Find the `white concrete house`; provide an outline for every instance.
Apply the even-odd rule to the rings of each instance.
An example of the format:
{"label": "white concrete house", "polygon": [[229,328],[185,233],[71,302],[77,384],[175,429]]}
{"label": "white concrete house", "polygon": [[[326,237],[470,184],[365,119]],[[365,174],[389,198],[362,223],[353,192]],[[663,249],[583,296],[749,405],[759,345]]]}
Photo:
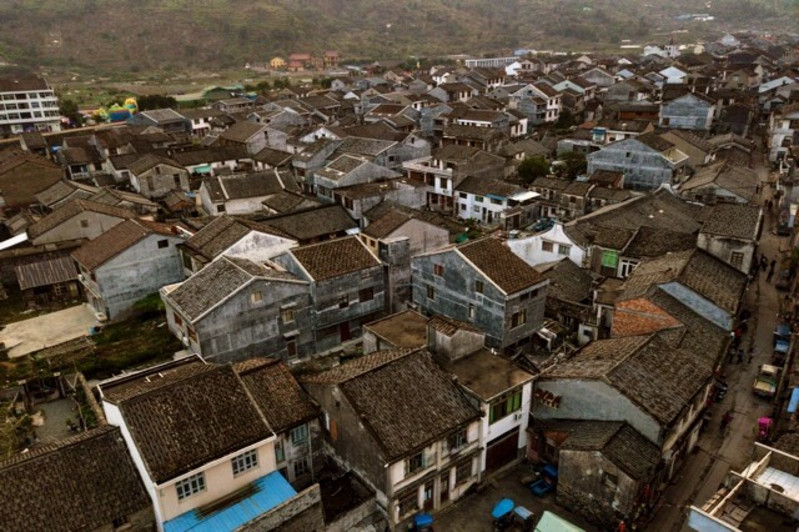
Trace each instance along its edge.
{"label": "white concrete house", "polygon": [[511,239],[507,241],[507,245],[513,253],[532,266],[557,261],[566,257],[582,268],[588,261],[588,251],[579,246],[566,232],[562,223],[556,222],[552,228],[542,233],[519,239]]}

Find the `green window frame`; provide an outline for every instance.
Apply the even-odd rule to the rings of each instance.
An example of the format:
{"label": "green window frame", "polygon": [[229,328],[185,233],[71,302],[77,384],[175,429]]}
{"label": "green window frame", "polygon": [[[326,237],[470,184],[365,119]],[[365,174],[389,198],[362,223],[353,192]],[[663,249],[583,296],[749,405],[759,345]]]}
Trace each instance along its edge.
{"label": "green window frame", "polygon": [[618,266],[618,262],[619,258],[618,256],[618,252],[614,250],[603,250],[602,257],[602,267],[615,268]]}

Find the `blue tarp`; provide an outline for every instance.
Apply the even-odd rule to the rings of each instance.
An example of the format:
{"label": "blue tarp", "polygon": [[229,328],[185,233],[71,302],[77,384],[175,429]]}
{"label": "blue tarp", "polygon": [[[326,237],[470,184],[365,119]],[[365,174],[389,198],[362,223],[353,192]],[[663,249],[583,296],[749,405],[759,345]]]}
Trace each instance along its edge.
{"label": "blue tarp", "polygon": [[182,532],[190,530],[194,532],[225,532],[235,530],[296,495],[296,491],[292,487],[280,473],[276,471],[255,481],[256,493],[227,507],[201,518],[194,509],[164,523],[164,532]]}
{"label": "blue tarp", "polygon": [[491,514],[492,518],[498,519],[505,515],[509,513],[514,509],[515,504],[512,499],[505,498],[496,503],[493,508]]}
{"label": "blue tarp", "polygon": [[799,387],[795,387],[792,391],[787,410],[787,413],[792,414],[796,412],[799,405]]}

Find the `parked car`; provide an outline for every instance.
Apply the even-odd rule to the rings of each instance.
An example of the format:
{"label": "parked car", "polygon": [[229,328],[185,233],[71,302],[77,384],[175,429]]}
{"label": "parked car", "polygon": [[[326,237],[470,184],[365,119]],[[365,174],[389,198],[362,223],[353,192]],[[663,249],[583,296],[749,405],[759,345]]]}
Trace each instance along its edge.
{"label": "parked car", "polygon": [[760,397],[773,398],[776,393],[777,383],[777,377],[781,368],[776,366],[763,363],[753,385],[753,392]]}
{"label": "parked car", "polygon": [[545,217],[540,219],[532,226],[532,230],[536,232],[541,232],[546,231],[550,229],[554,226],[555,222],[556,221],[552,218]]}

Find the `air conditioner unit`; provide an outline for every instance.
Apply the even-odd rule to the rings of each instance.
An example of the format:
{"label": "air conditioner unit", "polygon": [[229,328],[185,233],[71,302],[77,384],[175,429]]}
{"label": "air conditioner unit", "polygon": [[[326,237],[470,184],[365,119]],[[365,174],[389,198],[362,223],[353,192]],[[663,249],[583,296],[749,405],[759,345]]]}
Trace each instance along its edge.
{"label": "air conditioner unit", "polygon": [[523,415],[522,412],[518,412],[514,413],[514,420],[518,421],[519,420],[521,419]]}

